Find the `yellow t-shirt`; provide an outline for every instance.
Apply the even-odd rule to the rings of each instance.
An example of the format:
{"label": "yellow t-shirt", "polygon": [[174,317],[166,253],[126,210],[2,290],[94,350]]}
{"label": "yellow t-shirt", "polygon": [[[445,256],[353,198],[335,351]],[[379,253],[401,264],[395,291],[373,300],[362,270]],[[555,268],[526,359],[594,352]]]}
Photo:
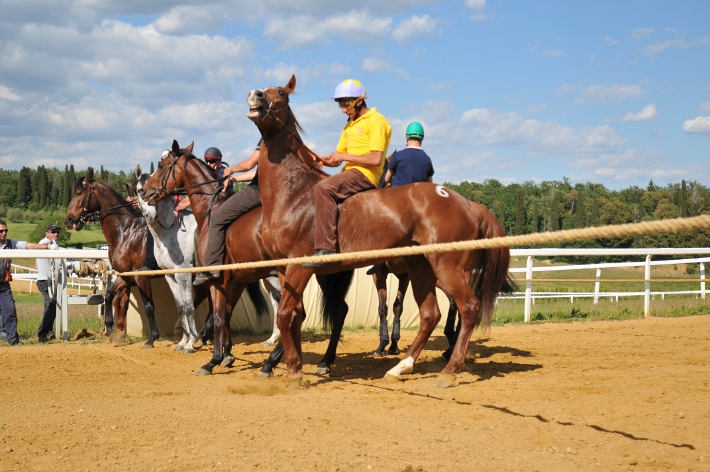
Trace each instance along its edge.
{"label": "yellow t-shirt", "polygon": [[357,169],[377,187],[386,161],[387,151],[391,136],[391,128],[385,117],[377,112],[376,108],[372,108],[355,120],[347,122],[336,149],[338,152],[356,155],[364,155],[374,151],[383,151],[383,160],[378,166],[366,166],[347,162],[342,170]]}

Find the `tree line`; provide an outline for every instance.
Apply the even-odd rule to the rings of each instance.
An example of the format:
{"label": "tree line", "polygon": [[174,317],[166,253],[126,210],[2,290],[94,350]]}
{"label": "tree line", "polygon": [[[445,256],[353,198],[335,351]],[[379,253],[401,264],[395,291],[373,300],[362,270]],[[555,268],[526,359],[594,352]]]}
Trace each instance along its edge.
{"label": "tree line", "polygon": [[[710,189],[694,180],[657,186],[652,180],[645,188],[632,186],[619,190],[610,190],[603,185],[589,182],[572,184],[565,178],[561,180],[504,184],[492,178],[481,183],[464,181],[458,184],[444,183],[447,187],[456,191],[468,199],[483,204],[497,217],[509,235],[519,235],[537,232],[692,216],[710,212]],[[11,207],[35,211],[41,210],[56,211],[67,208],[78,178],[85,174],[87,170],[76,170],[72,164],[62,170],[40,166],[36,168],[23,167],[19,170],[0,170],[0,215],[4,216]],[[565,243],[561,247],[588,247],[611,248],[640,247],[705,247],[710,245],[710,231],[701,230],[687,233],[650,235],[635,237]],[[94,174],[95,179],[111,186],[124,196],[127,196],[126,182],[136,183],[133,172],[112,172],[101,166]],[[155,170],[151,162],[150,173]]]}

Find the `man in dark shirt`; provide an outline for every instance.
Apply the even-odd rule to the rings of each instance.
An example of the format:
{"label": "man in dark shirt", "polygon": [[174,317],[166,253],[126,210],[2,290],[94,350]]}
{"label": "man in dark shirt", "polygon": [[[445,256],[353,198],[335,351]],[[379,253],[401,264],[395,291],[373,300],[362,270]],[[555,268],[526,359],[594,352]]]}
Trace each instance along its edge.
{"label": "man in dark shirt", "polygon": [[424,130],[422,125],[416,121],[407,126],[406,132],[407,148],[401,151],[395,152],[387,166],[387,171],[384,178],[385,182],[389,183],[393,186],[404,185],[417,182],[432,182],[432,178],[434,171],[431,159],[421,147],[422,142],[424,138]]}

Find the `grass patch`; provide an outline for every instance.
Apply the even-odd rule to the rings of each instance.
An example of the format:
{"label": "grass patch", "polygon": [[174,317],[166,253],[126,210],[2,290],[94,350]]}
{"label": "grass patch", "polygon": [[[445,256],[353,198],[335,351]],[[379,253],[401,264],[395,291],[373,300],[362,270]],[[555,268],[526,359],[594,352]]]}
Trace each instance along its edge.
{"label": "grass patch", "polygon": [[[37,333],[42,317],[44,309],[44,301],[42,295],[37,293],[13,292],[16,303],[18,323],[18,333],[22,341],[26,344],[37,344]],[[97,308],[94,306],[82,305],[73,305],[69,307],[68,326],[70,338],[74,337],[81,329],[86,328],[98,333],[102,328],[102,321],[97,314]],[[102,341],[104,338],[99,338],[95,341]]]}

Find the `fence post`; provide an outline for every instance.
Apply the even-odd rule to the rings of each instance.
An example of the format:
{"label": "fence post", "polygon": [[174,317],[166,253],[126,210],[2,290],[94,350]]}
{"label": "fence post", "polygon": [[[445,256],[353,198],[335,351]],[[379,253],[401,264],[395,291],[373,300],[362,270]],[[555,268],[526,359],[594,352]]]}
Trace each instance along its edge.
{"label": "fence post", "polygon": [[703,262],[699,263],[700,276],[701,280],[703,280],[700,284],[701,298],[704,299],[706,298],[706,288],[704,280],[705,280],[705,267]]}
{"label": "fence post", "polygon": [[33,282],[30,278],[29,285],[29,292],[31,295],[32,291],[32,284]]}
{"label": "fence post", "polygon": [[524,322],[529,323],[531,320],[531,305],[532,293],[533,261],[533,256],[528,256],[527,260],[526,271],[526,289],[525,294],[524,317]]}
{"label": "fence post", "polygon": [[[651,282],[645,282],[644,307],[644,317],[648,317],[650,314],[650,296]],[[644,277],[646,280],[650,280],[651,276],[651,263],[652,255],[647,255],[646,258]]]}
{"label": "fence post", "polygon": [[593,302],[595,305],[598,304],[599,295],[600,289],[600,283],[601,269],[597,267],[596,274],[595,291],[594,298],[594,302]]}

